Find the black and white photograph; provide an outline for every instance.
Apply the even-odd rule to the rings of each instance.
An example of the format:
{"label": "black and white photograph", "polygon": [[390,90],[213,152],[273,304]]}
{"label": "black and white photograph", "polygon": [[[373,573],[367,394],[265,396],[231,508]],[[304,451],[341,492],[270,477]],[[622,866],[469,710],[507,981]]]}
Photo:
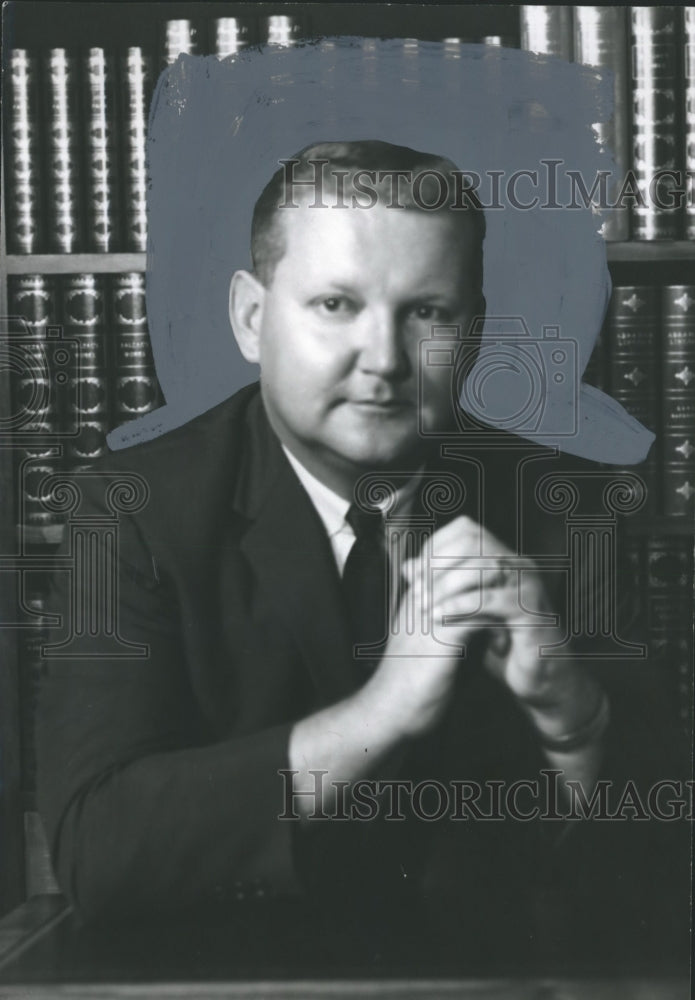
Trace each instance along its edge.
{"label": "black and white photograph", "polygon": [[0,996],[11,1000],[275,998],[429,1000],[686,1000],[691,996],[693,775],[693,601],[695,514],[695,7],[478,4],[8,1],[2,8],[2,128],[0,250]]}

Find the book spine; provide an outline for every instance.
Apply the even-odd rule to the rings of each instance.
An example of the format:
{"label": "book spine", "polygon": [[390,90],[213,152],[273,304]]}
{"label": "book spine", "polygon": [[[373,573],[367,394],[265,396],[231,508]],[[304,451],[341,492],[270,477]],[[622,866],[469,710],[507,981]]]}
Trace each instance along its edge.
{"label": "book spine", "polygon": [[63,48],[56,48],[49,51],[46,62],[46,82],[48,139],[47,144],[47,214],[48,224],[47,243],[50,252],[73,253],[81,249],[81,231],[80,200],[81,180],[79,168],[78,143],[79,130],[78,111],[78,95],[75,59]]}
{"label": "book spine", "polygon": [[481,42],[482,44],[494,47],[511,48],[519,47],[516,44],[516,39],[510,35],[488,35],[482,37]]}
{"label": "book spine", "polygon": [[608,359],[607,344],[610,337],[605,325],[596,340],[589,360],[582,376],[582,381],[603,391],[607,391],[609,382],[608,375]]}
{"label": "book spine", "polygon": [[649,638],[649,653],[650,661],[659,674],[664,679],[666,690],[675,708],[679,722],[689,738],[692,731],[693,663],[693,649],[692,634],[682,628],[678,631],[668,630],[653,631]]}
{"label": "book spine", "polygon": [[420,85],[420,74],[419,43],[417,39],[411,38],[407,38],[402,41],[401,81],[406,99],[408,93],[413,93],[419,89]]}
{"label": "book spine", "polygon": [[146,207],[147,191],[146,144],[148,112],[152,89],[153,72],[152,59],[139,47],[130,47],[121,62],[122,118],[121,133],[124,137],[123,196],[125,232],[124,244],[127,251],[144,252],[147,247],[147,212]]}
{"label": "book spine", "polygon": [[[621,540],[620,554],[622,561],[622,569],[630,592],[631,606],[634,616],[637,631],[643,633],[647,619],[646,566],[646,553],[645,540],[643,536],[625,534]],[[638,641],[642,641],[642,635],[638,635]]]}
{"label": "book spine", "polygon": [[8,250],[12,253],[28,254],[39,252],[42,240],[41,223],[42,215],[40,202],[41,186],[39,135],[38,70],[36,59],[26,49],[13,49],[9,56],[9,76],[10,86],[8,136],[6,159],[8,181],[6,199],[8,220],[7,233]]}
{"label": "book spine", "polygon": [[197,25],[190,19],[170,19],[165,22],[163,32],[162,55],[162,66],[169,66],[177,59],[180,54],[187,54],[192,55],[201,54],[199,44],[199,33]]}
{"label": "book spine", "polygon": [[107,384],[105,302],[103,277],[92,274],[76,274],[62,278],[63,322],[66,336],[75,340],[79,346],[79,360],[70,372],[72,412],[68,415],[68,425],[72,436],[68,439],[67,448],[68,467],[73,471],[85,470],[95,460],[103,456],[107,450],[105,437],[109,427],[109,416]]}
{"label": "book spine", "polygon": [[59,892],[50,860],[50,854],[42,821],[37,809],[36,720],[37,704],[44,671],[43,646],[50,641],[51,619],[48,615],[49,577],[43,572],[23,573],[24,589],[22,596],[27,620],[21,634],[19,654],[20,754],[20,776],[24,816],[25,860],[25,889],[27,897]]}
{"label": "book spine", "polygon": [[224,17],[213,19],[210,26],[210,49],[219,59],[234,55],[253,44],[254,34],[252,22],[248,19],[235,17]]}
{"label": "book spine", "polygon": [[35,713],[43,666],[42,648],[49,640],[49,626],[50,620],[47,616],[48,578],[43,574],[29,573],[24,575],[24,592],[22,596],[27,620],[22,630],[22,639],[20,647],[20,675],[19,679],[20,709],[20,730],[21,778],[22,797],[25,810],[36,810],[36,772]]}
{"label": "book spine", "polygon": [[[611,120],[594,124],[598,144],[612,152],[617,167],[616,187],[620,188],[620,183],[629,164],[628,48],[627,39],[627,15],[625,6],[574,6],[574,58],[576,62],[609,70],[613,75],[613,115]],[[607,241],[625,240],[629,238],[629,211],[626,205],[602,210],[603,221],[601,232]]]}
{"label": "book spine", "polygon": [[522,5],[520,11],[520,47],[528,51],[555,56],[569,61],[572,57],[572,10],[570,6],[549,5],[545,6]]}
{"label": "book spine", "polygon": [[676,8],[668,6],[662,7],[631,7],[632,35],[632,121],[633,167],[641,197],[633,209],[633,237],[640,240],[674,239],[678,236],[680,225],[680,212],[676,198],[669,197],[675,182],[665,171],[677,171],[679,164],[677,107],[678,89],[677,71],[678,56]]}
{"label": "book spine", "polygon": [[650,536],[647,540],[647,575],[648,617],[651,630],[660,631],[689,630],[692,611],[692,583],[693,561],[692,552],[679,536]]}
{"label": "book spine", "polygon": [[[464,37],[454,36],[442,38],[442,75],[443,101],[448,102],[461,100],[462,77],[461,68],[462,53],[461,48],[465,41]],[[376,64],[370,75],[369,80],[371,88],[376,89]],[[365,40],[365,47],[363,51],[363,68],[367,68],[367,53]],[[368,79],[367,75],[363,71],[363,79],[366,85]],[[371,59],[369,63],[376,63],[375,59]]]}
{"label": "book spine", "polygon": [[161,396],[155,371],[146,317],[145,300],[145,275],[139,272],[114,275],[111,281],[111,319],[115,351],[113,399],[114,403],[114,423],[118,425],[151,411],[161,404]]}
{"label": "book spine", "polygon": [[26,895],[28,899],[33,896],[51,894],[57,894],[61,891],[56,880],[51,863],[50,852],[44,827],[40,814],[35,811],[27,811],[24,815],[25,861],[25,873]]}
{"label": "book spine", "polygon": [[[659,307],[659,288],[652,286],[617,286],[613,290],[608,316],[608,326],[611,347],[610,366],[610,393],[628,412],[650,430],[657,431],[659,426],[659,404],[660,384],[658,363],[660,322]],[[659,463],[654,443],[645,462],[629,470],[642,477],[647,488],[646,513],[656,514],[659,506],[658,474]]]}
{"label": "book spine", "polygon": [[378,55],[378,43],[376,39],[366,38],[362,40],[360,69],[359,73],[361,90],[369,95],[368,99],[374,99],[379,90],[381,65]]}
{"label": "book spine", "polygon": [[695,7],[687,6],[683,8],[684,24],[684,131],[686,182],[685,233],[686,239],[695,239]]}
{"label": "book spine", "polygon": [[114,67],[112,58],[108,56],[103,48],[91,48],[85,58],[84,69],[86,112],[85,116],[86,160],[86,246],[88,250],[99,252],[113,252],[117,247],[119,226],[117,200],[116,160],[114,139],[115,121]]}
{"label": "book spine", "polygon": [[461,46],[465,44],[475,44],[477,40],[473,37],[465,36],[451,36],[441,38],[443,49],[443,58],[446,60],[452,60],[457,61],[461,59]]}
{"label": "book spine", "polygon": [[664,682],[676,706],[681,723],[688,732],[692,716],[692,664],[693,660],[692,601],[693,560],[691,551],[681,538],[669,536],[647,538],[647,614],[650,636],[650,652],[656,664],[663,672]]}
{"label": "book spine", "polygon": [[339,117],[336,106],[336,42],[331,39],[322,39],[318,44],[319,66],[318,74],[320,86],[324,96],[324,102],[322,116],[325,129],[332,134],[338,134],[339,124]]}
{"label": "book spine", "polygon": [[695,509],[695,285],[665,286],[662,293],[662,354],[663,378],[662,417],[664,466],[663,471],[664,513],[668,515],[689,516],[692,520]]}
{"label": "book spine", "polygon": [[66,382],[70,356],[67,345],[59,336],[48,338],[48,331],[58,333],[55,284],[51,278],[41,275],[22,275],[9,278],[9,304],[15,329],[11,344],[14,373],[12,389],[13,398],[14,428],[23,445],[15,450],[21,488],[19,524],[32,537],[37,536],[49,540],[60,528],[62,521],[60,514],[47,508],[45,501],[49,498],[44,481],[62,469],[61,449],[59,445],[63,389]]}
{"label": "book spine", "polygon": [[305,19],[294,16],[282,15],[272,15],[261,18],[260,29],[260,39],[270,45],[286,47],[296,44],[307,36],[307,24]]}

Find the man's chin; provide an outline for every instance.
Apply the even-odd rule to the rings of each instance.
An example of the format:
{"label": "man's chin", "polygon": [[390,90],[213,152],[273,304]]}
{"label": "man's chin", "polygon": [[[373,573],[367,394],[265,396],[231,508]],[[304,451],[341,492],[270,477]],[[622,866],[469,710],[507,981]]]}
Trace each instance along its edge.
{"label": "man's chin", "polygon": [[389,471],[407,471],[417,468],[422,463],[424,452],[424,442],[418,438],[416,442],[411,441],[401,442],[386,445],[382,443],[380,447],[375,447],[373,442],[366,448],[364,442],[352,448],[346,448],[342,450],[342,455],[345,461],[350,463],[363,474],[370,472]]}

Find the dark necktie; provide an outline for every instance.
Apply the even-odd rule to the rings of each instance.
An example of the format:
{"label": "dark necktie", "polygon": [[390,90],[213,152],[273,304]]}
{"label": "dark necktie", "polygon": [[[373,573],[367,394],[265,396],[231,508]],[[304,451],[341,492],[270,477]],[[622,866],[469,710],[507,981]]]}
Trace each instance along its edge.
{"label": "dark necktie", "polygon": [[[346,515],[346,520],[353,530],[356,538],[350,551],[344,568],[343,585],[348,619],[352,641],[355,646],[381,642],[386,637],[388,617],[387,608],[387,556],[385,546],[383,515],[378,512],[368,512],[352,504]],[[376,666],[379,658],[378,654],[371,658],[363,654],[356,661],[368,671]]]}

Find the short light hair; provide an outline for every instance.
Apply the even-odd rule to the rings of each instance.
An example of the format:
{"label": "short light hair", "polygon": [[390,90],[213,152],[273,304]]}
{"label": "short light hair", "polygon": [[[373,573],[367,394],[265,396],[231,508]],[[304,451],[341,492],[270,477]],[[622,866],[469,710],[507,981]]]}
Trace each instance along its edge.
{"label": "short light hair", "polygon": [[400,207],[427,212],[447,212],[447,216],[474,233],[475,253],[470,277],[482,300],[483,262],[483,242],[485,235],[485,215],[473,191],[463,184],[462,172],[448,158],[377,140],[362,140],[348,142],[326,142],[310,145],[285,161],[263,190],[254,207],[251,237],[251,258],[254,273],[267,288],[272,282],[276,267],[286,252],[286,243],[280,208],[293,203],[297,195],[292,186],[298,181],[312,180],[316,175],[316,161],[325,161],[320,169],[326,173],[339,172],[348,184],[360,171],[369,171],[374,177],[373,189],[379,202],[392,208],[393,178],[389,179],[394,171],[406,171],[413,177],[425,182],[417,188],[423,193],[421,201],[415,196],[416,186],[404,183],[398,190]]}

